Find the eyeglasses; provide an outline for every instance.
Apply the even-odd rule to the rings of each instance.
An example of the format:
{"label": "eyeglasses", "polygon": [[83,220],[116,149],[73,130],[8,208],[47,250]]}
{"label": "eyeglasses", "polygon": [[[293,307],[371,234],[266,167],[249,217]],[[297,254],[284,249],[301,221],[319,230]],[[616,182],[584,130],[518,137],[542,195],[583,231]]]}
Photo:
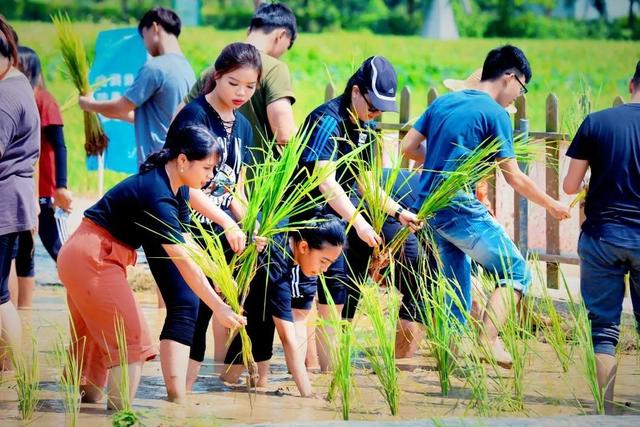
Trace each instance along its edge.
{"label": "eyeglasses", "polygon": [[528,93],[528,89],[526,87],[518,77],[515,73],[513,75],[515,79],[519,84],[521,87],[520,91],[520,95],[522,95]]}
{"label": "eyeglasses", "polygon": [[361,95],[367,105],[368,109],[368,111],[371,113],[379,113],[380,111],[380,110],[374,107],[370,102],[365,95],[361,93],[360,95]]}

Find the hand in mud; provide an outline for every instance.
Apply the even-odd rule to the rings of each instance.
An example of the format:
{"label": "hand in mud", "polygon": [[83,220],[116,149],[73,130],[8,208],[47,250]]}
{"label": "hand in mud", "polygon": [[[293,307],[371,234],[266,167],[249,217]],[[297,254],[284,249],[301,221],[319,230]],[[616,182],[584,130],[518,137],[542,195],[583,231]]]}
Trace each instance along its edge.
{"label": "hand in mud", "polygon": [[403,210],[399,216],[399,220],[401,224],[408,227],[412,233],[414,233],[421,229],[424,225],[424,221],[420,220],[414,213],[407,210]]}
{"label": "hand in mud", "polygon": [[246,318],[236,313],[226,304],[221,304],[215,314],[215,315],[220,324],[226,328],[234,329],[247,324]]}

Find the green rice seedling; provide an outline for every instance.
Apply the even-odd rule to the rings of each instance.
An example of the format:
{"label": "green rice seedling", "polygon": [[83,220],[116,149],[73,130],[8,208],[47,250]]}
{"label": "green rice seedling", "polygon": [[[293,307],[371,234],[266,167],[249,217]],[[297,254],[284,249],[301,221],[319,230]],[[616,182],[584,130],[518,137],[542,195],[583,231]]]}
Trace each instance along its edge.
{"label": "green rice seedling", "polygon": [[[400,391],[398,381],[399,371],[396,365],[395,354],[395,332],[399,317],[400,297],[393,286],[388,286],[382,298],[380,294],[380,288],[376,282],[368,281],[360,286],[361,301],[358,309],[367,316],[373,326],[373,334],[365,336],[363,345],[364,353],[381,385],[381,392],[386,401],[392,415],[397,415],[399,406],[399,399]],[[389,277],[393,277],[394,262],[391,261]]]}
{"label": "green rice seedling", "polygon": [[324,276],[320,275],[319,280],[327,296],[327,302],[330,312],[330,317],[320,320],[324,327],[333,329],[335,335],[335,339],[329,353],[331,358],[333,369],[333,377],[328,390],[327,399],[332,402],[336,402],[336,394],[339,393],[343,420],[349,420],[352,398],[355,392],[355,383],[352,377],[352,360],[355,349],[355,335],[353,323],[345,319],[341,319],[341,315],[338,310],[328,290]]}
{"label": "green rice seedling", "polygon": [[119,393],[119,406],[112,417],[112,423],[114,427],[126,427],[138,424],[140,420],[138,415],[133,409],[131,400],[130,391],[128,364],[128,354],[127,347],[126,332],[123,318],[119,315],[115,315],[114,326],[116,334],[116,342],[118,349],[119,366],[120,370],[120,376],[117,380]]}
{"label": "green rice seedling", "polygon": [[447,396],[450,389],[450,381],[456,358],[456,353],[460,350],[461,338],[464,327],[453,314],[452,308],[455,304],[462,313],[466,312],[463,305],[453,287],[458,285],[452,283],[440,272],[431,272],[424,258],[416,277],[418,286],[417,293],[414,297],[418,306],[422,308],[419,312],[420,319],[426,330],[426,341],[432,355],[435,359],[442,395]]}
{"label": "green rice seedling", "polygon": [[23,420],[27,420],[31,419],[38,406],[39,401],[40,369],[36,337],[32,335],[32,347],[30,361],[23,352],[13,348],[9,349],[11,362],[13,366],[14,370],[18,400],[18,407]]}
{"label": "green rice seedling", "polygon": [[[428,220],[438,211],[450,205],[456,194],[462,191],[470,192],[471,188],[479,181],[485,179],[499,167],[499,163],[493,159],[502,147],[502,141],[497,138],[492,140],[488,140],[478,146],[462,159],[456,162],[457,166],[454,170],[442,173],[441,179],[423,202],[417,214],[420,219]],[[523,136],[515,137],[513,146],[518,162],[530,163],[541,151],[542,145],[533,143],[531,139]],[[394,255],[402,246],[410,231],[405,227],[397,234],[387,246],[389,252]]]}
{"label": "green rice seedling", "polygon": [[524,410],[525,382],[525,369],[530,348],[529,343],[532,336],[531,331],[531,323],[530,310],[523,309],[523,304],[517,304],[515,296],[515,291],[511,290],[508,294],[505,304],[508,308],[509,314],[501,330],[501,336],[506,349],[511,355],[513,361],[512,370],[513,375],[512,388],[512,404],[516,410]]}
{"label": "green rice seedling", "polygon": [[85,338],[78,338],[71,321],[71,347],[67,348],[68,337],[61,331],[58,332],[58,337],[53,349],[55,358],[57,365],[61,367],[60,382],[63,394],[63,401],[68,423],[71,427],[76,427],[78,424],[78,418],[82,396],[80,388],[83,369],[83,360],[85,348]]}
{"label": "green rice seedling", "polygon": [[[81,95],[88,95],[91,91],[91,87],[88,79],[89,65],[85,48],[81,38],[73,29],[71,22],[67,14],[61,12],[51,17],[53,23],[56,30],[57,35],[63,60],[67,68],[68,75],[76,88]],[[103,153],[107,145],[108,140],[103,130],[101,122],[96,113],[84,112],[85,150],[88,155],[99,155]]]}
{"label": "green rice seedling", "polygon": [[[468,404],[468,408],[475,408],[479,416],[489,416],[492,412],[492,407],[489,392],[489,376],[487,368],[483,362],[481,352],[474,348],[459,355],[464,367],[463,371],[465,382],[471,389],[471,396]],[[466,332],[468,333],[467,340],[470,342],[478,342],[477,334],[478,328],[467,328]]]}
{"label": "green rice seedling", "polygon": [[591,335],[591,324],[588,315],[588,311],[582,301],[576,309],[575,326],[575,335],[578,345],[582,350],[582,359],[585,378],[589,389],[593,397],[596,412],[602,416],[605,412],[605,394],[606,386],[600,388],[597,376],[597,363]]}

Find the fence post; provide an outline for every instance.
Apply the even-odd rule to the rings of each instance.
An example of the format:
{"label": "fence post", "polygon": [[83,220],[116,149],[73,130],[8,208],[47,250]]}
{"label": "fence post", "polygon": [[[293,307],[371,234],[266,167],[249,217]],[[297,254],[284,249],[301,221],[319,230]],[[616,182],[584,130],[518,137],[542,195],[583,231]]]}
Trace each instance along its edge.
{"label": "fence post", "polygon": [[[546,157],[545,161],[546,177],[546,191],[549,196],[555,199],[559,198],[559,173],[558,169],[559,161],[559,141],[555,138],[549,138],[546,142]],[[559,221],[554,218],[547,211],[546,216],[546,253],[550,255],[560,255],[560,244]],[[552,93],[547,97],[546,104],[546,132],[558,132],[559,126],[558,99],[556,95]],[[546,267],[547,286],[555,289],[559,289],[559,266],[558,262],[547,262]]]}
{"label": "fence post", "polygon": [[[514,241],[518,247],[523,256],[527,257],[528,247],[528,201],[516,192],[514,192]],[[515,106],[517,110],[514,116],[514,127],[516,135],[520,135],[524,138],[528,138],[529,124],[526,115],[526,96],[522,95],[516,99]],[[518,164],[526,175],[528,172],[526,164]]]}
{"label": "fence post", "polygon": [[[407,124],[411,117],[410,113],[411,99],[411,91],[409,87],[405,86],[402,90],[400,95],[399,118],[399,123],[402,128]],[[400,145],[398,142],[398,153],[401,158],[401,168],[408,168],[409,164],[409,159],[402,154]],[[398,135],[399,137],[399,141],[401,141],[407,133],[407,130],[400,129]]]}
{"label": "fence post", "polygon": [[623,98],[621,97],[623,96],[617,96],[614,100],[612,105],[615,107],[621,105],[625,103]]}
{"label": "fence post", "polygon": [[429,106],[436,100],[439,95],[437,90],[435,88],[431,87],[428,92],[427,98],[428,102],[428,106]]}
{"label": "fence post", "polygon": [[328,83],[325,89],[325,102],[326,102],[334,98],[335,96],[335,87],[332,83]]}

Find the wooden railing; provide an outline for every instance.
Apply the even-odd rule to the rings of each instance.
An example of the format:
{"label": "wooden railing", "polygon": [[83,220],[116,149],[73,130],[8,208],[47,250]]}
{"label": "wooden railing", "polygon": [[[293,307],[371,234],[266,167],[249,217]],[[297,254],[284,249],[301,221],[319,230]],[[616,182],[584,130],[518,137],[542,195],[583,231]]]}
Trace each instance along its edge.
{"label": "wooden railing", "polygon": [[[545,131],[530,131],[528,127],[527,112],[528,107],[526,97],[522,96],[517,99],[515,104],[517,111],[514,116],[514,134],[528,133],[529,137],[545,141],[546,154],[544,158],[545,176],[545,190],[551,197],[558,199],[560,195],[560,178],[559,166],[561,162],[560,146],[562,142],[569,140],[569,135],[562,133],[560,129],[560,120],[557,96],[552,93],[547,96],[545,107]],[[524,255],[535,254],[539,260],[546,263],[546,282],[548,287],[556,289],[559,287],[559,264],[568,264],[579,265],[579,260],[577,254],[561,255],[560,250],[560,222],[545,212],[545,223],[546,247],[544,251],[530,249],[528,235],[529,215],[527,201],[514,192],[513,208],[514,218],[514,241]],[[410,118],[411,92],[409,87],[404,87],[400,93],[398,123],[386,123],[382,121],[377,124],[378,129],[385,131],[397,131],[401,140],[411,127]],[[489,197],[495,212],[496,204],[496,176],[490,178]],[[431,105],[439,95],[435,88],[430,88],[427,97],[427,104]],[[332,99],[336,93],[333,85],[328,84],[325,90],[325,100]],[[621,96],[617,96],[611,105],[615,106],[625,103]],[[580,225],[584,219],[584,212],[580,209]],[[581,102],[589,102],[585,99]],[[587,111],[591,109],[587,106]]]}

